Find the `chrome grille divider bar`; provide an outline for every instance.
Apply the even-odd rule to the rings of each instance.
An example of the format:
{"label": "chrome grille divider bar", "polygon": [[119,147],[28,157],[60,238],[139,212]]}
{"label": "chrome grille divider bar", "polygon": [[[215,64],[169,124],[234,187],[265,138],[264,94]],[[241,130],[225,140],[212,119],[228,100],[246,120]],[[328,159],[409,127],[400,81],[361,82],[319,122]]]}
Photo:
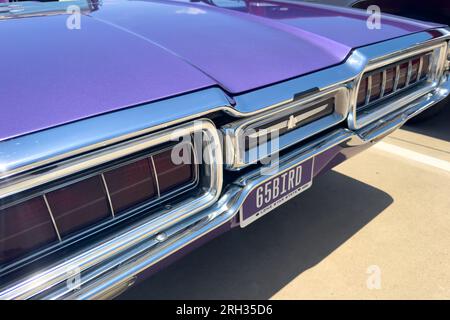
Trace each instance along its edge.
{"label": "chrome grille divider bar", "polygon": [[159,183],[159,179],[157,174],[156,167],[154,161],[153,155],[151,155],[150,158],[151,160],[153,173],[155,177],[155,179],[157,190],[158,198],[162,197],[161,196]]}
{"label": "chrome grille divider bar", "polygon": [[393,89],[393,93],[397,91],[398,87],[399,80],[400,76],[400,65],[396,65],[395,74],[395,80]]}
{"label": "chrome grille divider bar", "polygon": [[419,82],[421,78],[421,75],[423,67],[423,56],[421,56],[419,61],[419,65],[417,75],[416,82]]}
{"label": "chrome grille divider bar", "polygon": [[381,85],[380,98],[384,97],[385,90],[386,86],[387,78],[387,72],[386,68],[385,68],[382,73],[382,81]]}
{"label": "chrome grille divider bar", "polygon": [[370,99],[372,90],[372,76],[368,76],[367,79],[367,91],[366,95],[365,106],[369,104],[370,103]]}
{"label": "chrome grille divider bar", "polygon": [[55,231],[60,242],[62,241],[59,230],[56,223],[55,219],[47,198],[45,194],[42,195],[42,196],[48,211],[54,227]]}
{"label": "chrome grille divider bar", "polygon": [[412,60],[409,60],[408,64],[407,77],[405,85],[405,87],[408,87],[409,86],[412,74]]}
{"label": "chrome grille divider bar", "polygon": [[103,182],[106,193],[112,216],[112,218],[115,218],[115,213],[114,208],[112,202],[112,201],[109,190],[106,180],[104,176],[104,173],[101,173],[101,177]]}

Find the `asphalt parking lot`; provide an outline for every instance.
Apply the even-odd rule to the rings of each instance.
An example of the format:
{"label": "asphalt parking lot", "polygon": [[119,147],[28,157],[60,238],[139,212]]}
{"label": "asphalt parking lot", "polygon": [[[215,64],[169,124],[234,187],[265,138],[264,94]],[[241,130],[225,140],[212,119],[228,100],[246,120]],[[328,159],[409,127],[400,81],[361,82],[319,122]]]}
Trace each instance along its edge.
{"label": "asphalt parking lot", "polygon": [[379,144],[315,180],[312,188],[244,229],[236,229],[213,240],[119,297],[125,299],[389,299],[450,299],[450,106],[438,116],[425,123],[407,126],[391,135]]}

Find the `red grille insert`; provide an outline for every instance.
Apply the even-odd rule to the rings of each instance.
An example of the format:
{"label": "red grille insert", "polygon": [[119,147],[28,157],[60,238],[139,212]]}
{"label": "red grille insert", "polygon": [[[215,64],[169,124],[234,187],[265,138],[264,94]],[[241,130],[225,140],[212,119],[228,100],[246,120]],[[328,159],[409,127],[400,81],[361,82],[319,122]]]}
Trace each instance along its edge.
{"label": "red grille insert", "polygon": [[[173,164],[171,157],[172,149],[152,155],[148,154],[145,158],[126,163],[76,182],[70,182],[65,185],[30,200],[0,210],[0,264],[22,257],[43,246],[65,240],[79,231],[94,227],[96,223],[112,220],[115,215],[126,213],[128,209],[142,203],[158,201],[160,195],[164,196],[173,191],[171,195],[176,196],[183,191],[194,182],[196,170],[193,154],[190,154],[191,163]],[[183,158],[185,151],[192,152],[192,147],[189,143],[188,148],[183,148],[179,155]]]}
{"label": "red grille insert", "polygon": [[357,104],[358,106],[363,105],[365,104],[367,92],[367,84],[368,80],[367,77],[364,77],[361,81],[359,88],[357,100]]}
{"label": "red grille insert", "polygon": [[372,80],[371,93],[370,100],[379,98],[381,92],[382,78],[382,73],[376,73],[372,75]]}
{"label": "red grille insert", "polygon": [[[168,150],[155,155],[154,154],[154,158],[155,168],[157,173],[159,186],[161,194],[168,192],[176,187],[193,181],[194,175],[193,169],[195,165],[191,164],[184,164],[185,163],[177,164],[173,164],[171,157],[172,150]],[[187,152],[184,148],[180,153],[180,157],[183,157],[183,152]],[[191,162],[192,164],[192,156],[191,158]]]}
{"label": "red grille insert", "polygon": [[401,89],[405,87],[407,78],[408,68],[408,63],[404,63],[400,65],[400,69],[399,72],[400,74],[397,89]]}
{"label": "red grille insert", "polygon": [[94,176],[60,189],[47,193],[47,199],[60,233],[61,237],[82,229],[92,224],[108,218],[112,217],[107,198],[100,176]]}
{"label": "red grille insert", "polygon": [[154,176],[151,163],[149,158],[146,158],[120,167],[104,173],[104,175],[115,213],[116,214],[120,214],[126,209],[145,201],[154,198],[157,194]]}
{"label": "red grille insert", "polygon": [[0,264],[17,258],[37,248],[57,241],[58,239],[49,213],[42,197],[37,197],[14,206],[1,210],[0,211]]}
{"label": "red grille insert", "polygon": [[395,80],[395,68],[388,68],[386,71],[386,79],[385,90],[384,94],[386,95],[392,93],[393,91]]}

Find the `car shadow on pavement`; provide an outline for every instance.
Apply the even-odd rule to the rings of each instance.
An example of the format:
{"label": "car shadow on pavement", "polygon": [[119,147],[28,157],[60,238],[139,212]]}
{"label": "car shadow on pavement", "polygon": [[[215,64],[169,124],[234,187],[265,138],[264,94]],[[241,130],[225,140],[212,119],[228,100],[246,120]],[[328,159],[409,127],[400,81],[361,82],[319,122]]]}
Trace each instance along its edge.
{"label": "car shadow on pavement", "polygon": [[416,123],[407,123],[402,129],[406,130],[439,139],[450,142],[450,99],[447,99],[448,103],[444,109],[434,116],[427,120],[422,122]]}
{"label": "car shadow on pavement", "polygon": [[268,299],[301,273],[317,264],[372,220],[393,202],[392,198],[386,193],[371,186],[336,172],[332,171],[316,179],[312,188],[302,195],[290,201],[244,229],[237,228],[215,239],[136,286],[131,288],[117,299]]}

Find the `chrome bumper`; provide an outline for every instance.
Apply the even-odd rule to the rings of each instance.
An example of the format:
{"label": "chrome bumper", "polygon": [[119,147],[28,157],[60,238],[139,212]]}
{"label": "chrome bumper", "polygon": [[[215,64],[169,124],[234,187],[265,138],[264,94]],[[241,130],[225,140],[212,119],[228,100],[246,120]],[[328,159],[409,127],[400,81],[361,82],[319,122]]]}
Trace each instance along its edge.
{"label": "chrome bumper", "polygon": [[[274,175],[262,175],[259,168],[242,177],[227,187],[218,201],[212,206],[170,227],[155,225],[152,221],[142,222],[123,231],[108,240],[90,249],[78,253],[69,259],[4,288],[0,293],[0,299],[26,299],[30,298],[49,299],[102,299],[114,297],[133,283],[137,275],[223,225],[230,222],[239,212],[240,208],[248,195],[257,186]],[[376,142],[404,124],[408,120],[446,97],[450,91],[450,85],[447,79],[438,89],[412,102],[408,105],[357,131],[338,129],[278,159],[278,167],[280,171],[286,170],[337,145],[343,148],[350,148]]]}

